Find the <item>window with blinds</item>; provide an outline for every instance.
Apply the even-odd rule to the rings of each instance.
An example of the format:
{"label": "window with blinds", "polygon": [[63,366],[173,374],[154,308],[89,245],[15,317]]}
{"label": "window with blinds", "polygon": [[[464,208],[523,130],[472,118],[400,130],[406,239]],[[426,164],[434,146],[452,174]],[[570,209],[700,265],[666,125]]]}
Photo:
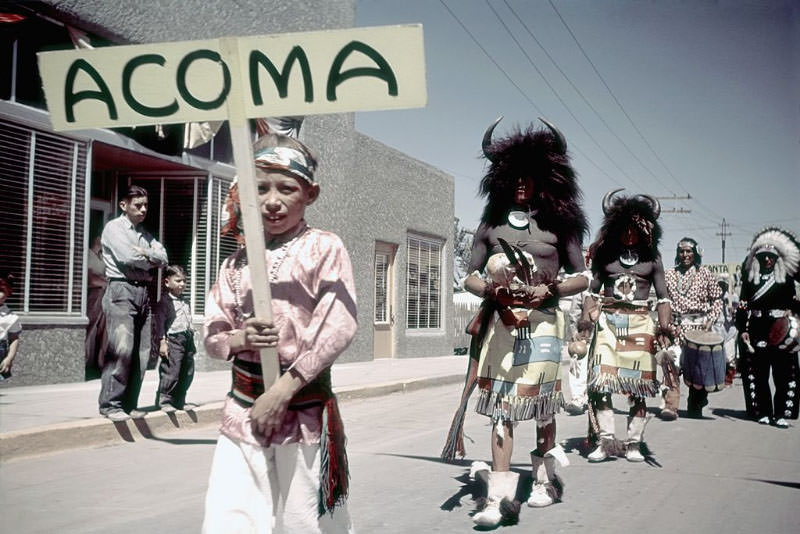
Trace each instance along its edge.
{"label": "window with blinds", "polygon": [[388,285],[389,253],[377,251],[375,255],[375,265],[374,298],[375,302],[374,311],[374,323],[385,323],[389,322],[389,316]]}
{"label": "window with blinds", "polygon": [[217,278],[222,261],[235,252],[238,246],[236,242],[231,236],[220,236],[220,222],[225,200],[231,181],[220,177],[213,177],[211,182],[202,182],[207,191],[202,192],[199,201],[197,232],[198,253],[196,257],[197,266],[193,289],[195,293],[195,306],[192,311],[196,314],[204,314],[205,301],[209,290]]}
{"label": "window with blinds", "polygon": [[84,143],[0,120],[0,201],[0,210],[3,222],[0,238],[0,270],[15,275],[15,292],[7,302],[10,307],[18,312],[64,315],[81,315],[84,226],[85,187],[87,147]]}
{"label": "window with blinds", "polygon": [[407,243],[407,329],[439,329],[441,325],[441,260],[442,242],[414,236],[408,236]]}

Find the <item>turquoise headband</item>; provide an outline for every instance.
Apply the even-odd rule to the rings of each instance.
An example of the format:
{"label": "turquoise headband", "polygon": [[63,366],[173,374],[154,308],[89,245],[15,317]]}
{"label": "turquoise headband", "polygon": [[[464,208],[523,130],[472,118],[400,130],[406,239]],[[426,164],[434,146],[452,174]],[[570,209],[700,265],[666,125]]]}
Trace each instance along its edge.
{"label": "turquoise headband", "polygon": [[254,155],[254,159],[256,166],[271,167],[277,167],[282,168],[311,184],[314,184],[314,175],[315,167],[302,152],[289,147],[278,146],[276,147],[268,147],[258,150]]}

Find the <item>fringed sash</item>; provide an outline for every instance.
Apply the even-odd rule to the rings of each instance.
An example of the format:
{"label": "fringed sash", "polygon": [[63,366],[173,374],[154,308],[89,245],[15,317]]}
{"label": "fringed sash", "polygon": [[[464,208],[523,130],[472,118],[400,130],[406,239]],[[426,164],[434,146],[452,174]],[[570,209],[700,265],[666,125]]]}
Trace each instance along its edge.
{"label": "fringed sash", "polygon": [[[330,368],[323,371],[315,380],[305,385],[290,401],[288,410],[300,410],[315,406],[322,406],[322,426],[320,438],[320,486],[318,504],[318,511],[320,516],[327,512],[332,513],[337,505],[343,504],[347,498],[349,487],[349,466],[346,450],[346,437],[336,398],[332,390]],[[229,395],[239,404],[245,407],[251,407],[257,398],[264,393],[264,385],[261,373],[260,363],[237,359],[232,364],[232,387]]]}
{"label": "fringed sash", "polygon": [[[229,396],[233,397],[239,404],[245,407],[251,407],[257,398],[264,393],[264,387],[260,363],[237,359],[233,361],[232,372],[232,386]],[[290,402],[288,409],[293,410],[301,410],[309,407],[322,405],[329,397],[333,396],[331,385],[331,376],[329,368],[318,375],[315,380],[307,384],[299,391],[295,395]]]}
{"label": "fringed sash", "polygon": [[[476,407],[476,412],[490,417],[494,420],[520,421],[534,419],[542,419],[550,416],[559,411],[564,404],[560,381],[555,386],[553,391],[546,393],[538,392],[530,396],[510,395],[490,390],[492,383],[490,379],[481,378],[478,383],[480,391]],[[539,385],[533,388],[539,391]]]}

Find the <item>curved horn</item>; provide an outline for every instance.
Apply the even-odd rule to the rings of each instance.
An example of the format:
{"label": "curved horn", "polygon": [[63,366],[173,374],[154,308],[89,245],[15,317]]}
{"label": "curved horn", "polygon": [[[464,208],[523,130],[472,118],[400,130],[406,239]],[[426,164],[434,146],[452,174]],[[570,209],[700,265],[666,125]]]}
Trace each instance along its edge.
{"label": "curved horn", "polygon": [[503,116],[500,116],[487,128],[484,134],[482,144],[482,149],[484,154],[487,159],[491,162],[493,161],[492,156],[489,150],[492,143],[492,135],[495,128],[503,118]]}
{"label": "curved horn", "polygon": [[565,155],[567,150],[567,144],[565,138],[558,128],[544,118],[540,117],[539,116],[539,120],[549,129],[556,140],[557,149],[560,154]]}
{"label": "curved horn", "polygon": [[619,189],[612,190],[606,193],[603,198],[602,203],[602,207],[604,215],[608,215],[610,211],[611,207],[611,198],[619,192],[624,190],[624,188],[617,188]]}
{"label": "curved horn", "polygon": [[661,209],[660,202],[654,197],[650,195],[646,194],[640,194],[639,197],[645,200],[650,203],[652,209],[654,214],[654,219],[658,219]]}

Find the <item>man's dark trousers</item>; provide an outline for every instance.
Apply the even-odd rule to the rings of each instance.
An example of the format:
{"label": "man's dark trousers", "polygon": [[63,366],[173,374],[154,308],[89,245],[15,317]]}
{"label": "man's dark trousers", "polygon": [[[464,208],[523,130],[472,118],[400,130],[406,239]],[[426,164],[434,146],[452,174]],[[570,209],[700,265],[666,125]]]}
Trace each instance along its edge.
{"label": "man's dark trousers", "polygon": [[137,407],[138,399],[151,350],[151,314],[147,283],[135,283],[119,280],[111,280],[108,285],[102,301],[108,335],[108,350],[101,377],[101,389],[99,397],[99,412],[103,414],[119,409],[129,412]]}

